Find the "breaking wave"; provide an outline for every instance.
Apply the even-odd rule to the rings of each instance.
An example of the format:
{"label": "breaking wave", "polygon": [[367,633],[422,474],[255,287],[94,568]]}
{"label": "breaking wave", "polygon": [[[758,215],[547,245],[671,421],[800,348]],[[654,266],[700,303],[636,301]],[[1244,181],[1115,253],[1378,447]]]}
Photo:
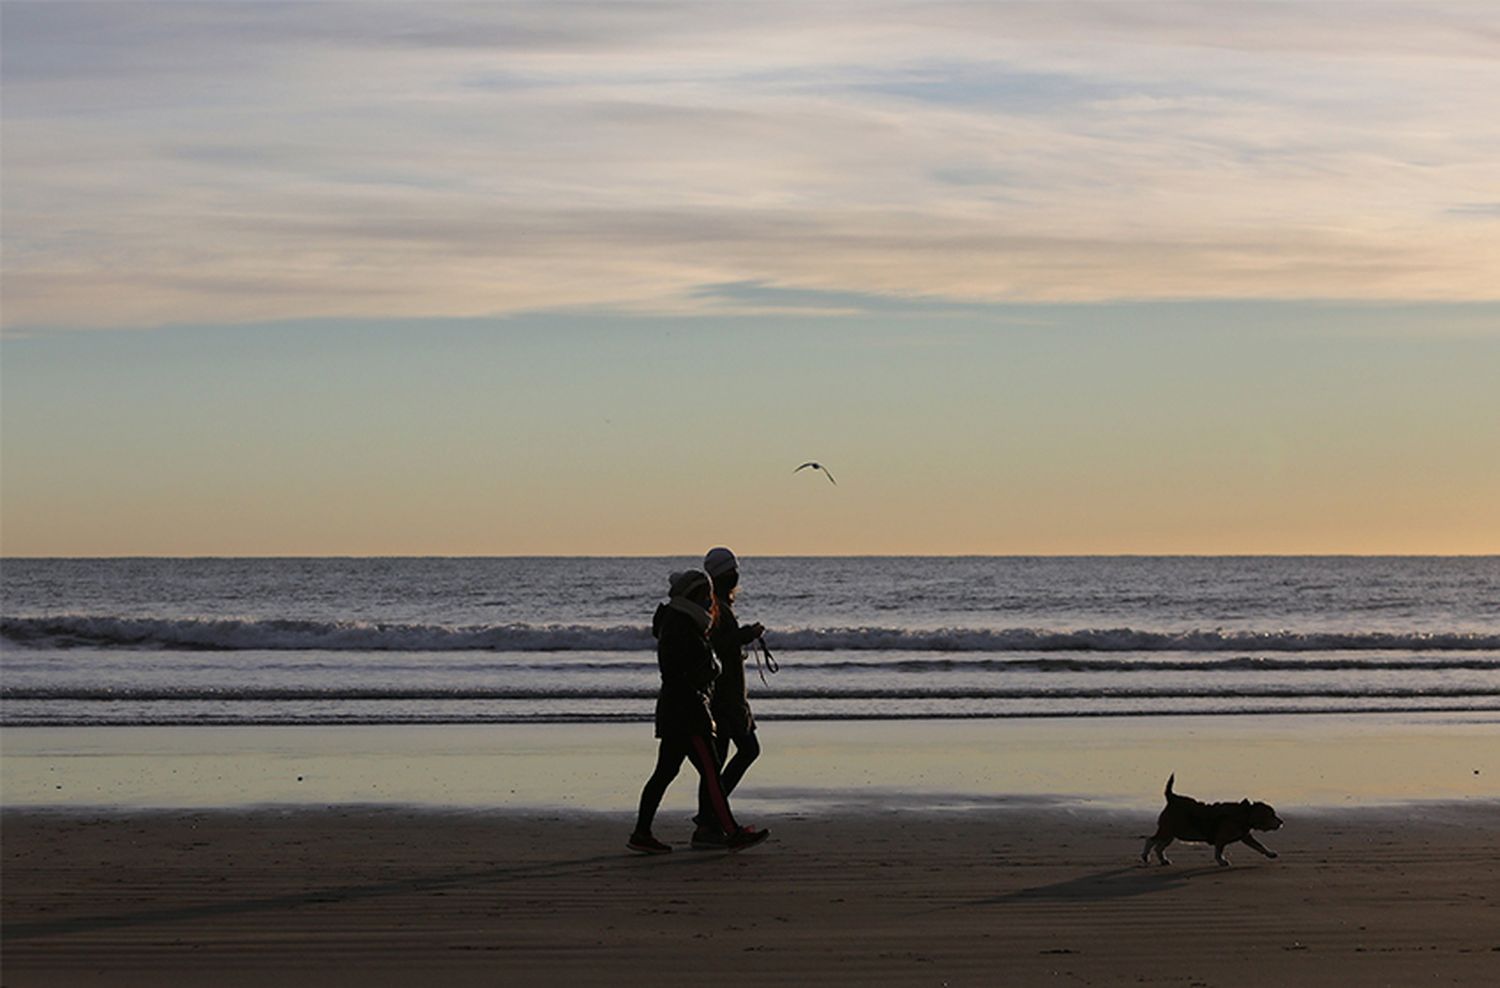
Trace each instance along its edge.
{"label": "breaking wave", "polygon": [[[93,688],[65,687],[0,687],[0,698],[15,700],[110,702],[218,701],[234,703],[304,701],[518,701],[541,700],[648,700],[657,696],[656,688],[497,688],[478,686],[443,688],[415,688],[403,685],[384,688],[304,687],[130,687]],[[756,691],[757,702],[783,700],[870,700],[893,701],[931,700],[1182,699],[1200,698],[1269,699],[1314,698],[1345,699],[1400,698],[1496,698],[1500,691],[1486,687],[1442,687],[1412,688],[1366,687],[1332,688],[1317,685],[1222,689],[1213,687],[1165,688],[1112,686],[1096,688],[1025,688],[937,687],[928,689],[835,687],[819,688],[767,688]]]}
{"label": "breaking wave", "polygon": [[[68,648],[74,647],[159,649],[414,652],[479,651],[520,652],[626,652],[651,649],[652,640],[647,626],[607,626],[511,624],[463,626],[280,619],[219,619],[62,615],[0,617],[0,638],[33,647]],[[1169,631],[1124,628],[1067,630],[950,628],[929,630],[879,627],[793,629],[772,634],[774,648],[807,652],[1298,652],[1402,650],[1441,652],[1500,651],[1500,634],[1462,631],[1414,632],[1365,631],[1335,632],[1189,630]]]}

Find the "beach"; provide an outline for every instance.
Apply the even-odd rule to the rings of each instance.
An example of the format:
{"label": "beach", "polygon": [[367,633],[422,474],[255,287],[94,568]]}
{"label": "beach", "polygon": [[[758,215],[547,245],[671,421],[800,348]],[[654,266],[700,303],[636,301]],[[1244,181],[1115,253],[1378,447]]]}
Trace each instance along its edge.
{"label": "beach", "polygon": [[113,814],[6,813],[4,821],[4,985],[624,984],[1052,984],[1486,984],[1500,967],[1500,873],[1494,805],[1303,815],[1266,840],[1282,857],[1270,862],[1242,848],[1220,869],[1205,846],[1177,847],[1170,868],[1139,865],[1140,816],[1033,806],[953,815],[906,811],[785,817],[775,820],[770,843],[737,855],[684,851],[646,859],[623,852],[628,819],[618,815],[423,812],[367,808]]}
{"label": "beach", "polygon": [[[1116,719],[1031,722],[764,725],[767,752],[733,800],[742,819],[772,828],[768,843],[736,855],[686,849],[693,788],[687,771],[668,793],[655,829],[677,848],[670,856],[634,857],[623,847],[652,748],[640,725],[329,729],[4,731],[3,901],[5,986],[211,984],[696,984],[709,977],[729,983],[958,984],[1334,984],[1489,983],[1500,966],[1500,805],[1497,727],[1483,720],[1289,717]],[[1223,869],[1204,845],[1173,845],[1171,867],[1141,866],[1137,855],[1154,822],[1167,770],[1178,772],[1177,790],[1210,799],[1249,797],[1273,801],[1287,825],[1263,837],[1277,861],[1235,844]],[[132,801],[88,789],[110,776],[153,796]],[[386,778],[387,790],[355,799],[368,778]]]}
{"label": "beach", "polygon": [[[1247,984],[1491,984],[1500,968],[1500,713],[1500,628],[1490,606],[1500,582],[1494,559],[962,558],[758,559],[742,613],[767,623],[781,670],[750,681],[762,753],[731,798],[738,820],[771,829],[769,842],[734,855],[688,849],[697,780],[686,765],[664,799],[653,832],[676,850],[650,859],[626,851],[638,797],[657,756],[651,717],[660,675],[645,621],[666,571],[693,559],[41,560],[5,566],[4,682],[0,684],[0,988],[70,985],[583,984]],[[1177,792],[1207,800],[1266,800],[1286,823],[1263,838],[1275,861],[1235,844],[1223,869],[1204,845],[1173,845],[1170,868],[1139,863],[1172,774]]]}
{"label": "beach", "polygon": [[[1500,200],[1493,134],[1500,115],[1500,3],[950,2],[812,3],[0,2],[0,241],[0,988],[922,985],[1500,986]],[[1186,834],[1237,843],[1171,845],[1170,862],[1142,860],[1165,806]]]}

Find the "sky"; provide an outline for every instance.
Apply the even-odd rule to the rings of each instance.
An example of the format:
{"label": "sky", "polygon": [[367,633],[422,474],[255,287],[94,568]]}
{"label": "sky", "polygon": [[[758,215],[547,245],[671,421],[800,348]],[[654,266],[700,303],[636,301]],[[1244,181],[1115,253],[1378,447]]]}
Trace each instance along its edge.
{"label": "sky", "polygon": [[[26,3],[0,2],[0,554],[35,555],[679,555],[725,542],[741,554],[1500,553],[1500,7],[1487,3],[225,3]],[[811,458],[839,480],[792,468]]]}

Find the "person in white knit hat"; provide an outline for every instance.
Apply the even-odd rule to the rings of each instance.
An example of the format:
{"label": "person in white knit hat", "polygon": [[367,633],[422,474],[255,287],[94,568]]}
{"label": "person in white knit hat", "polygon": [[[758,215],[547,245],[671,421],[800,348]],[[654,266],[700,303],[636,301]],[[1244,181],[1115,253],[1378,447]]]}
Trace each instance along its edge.
{"label": "person in white knit hat", "polygon": [[[720,546],[709,550],[704,559],[704,568],[713,583],[716,618],[710,633],[710,642],[721,670],[714,689],[711,710],[716,725],[715,746],[722,788],[726,796],[732,792],[760,753],[754,718],[750,708],[745,672],[748,645],[763,635],[765,630],[759,622],[741,627],[732,609],[739,586],[738,560],[729,548]],[[699,806],[692,843],[694,848],[710,848],[722,845],[727,838],[714,819],[710,796],[705,785],[700,787]],[[727,757],[732,741],[735,751],[733,759]]]}
{"label": "person in white knit hat", "polygon": [[713,689],[720,670],[707,639],[714,621],[712,584],[707,574],[696,569],[671,574],[668,602],[658,606],[653,619],[661,684],[655,711],[655,733],[660,742],[656,768],[641,793],[637,823],[626,845],[633,851],[647,854],[665,854],[673,849],[652,835],[653,820],[667,788],[679,773],[683,758],[690,760],[699,774],[712,818],[726,836],[718,846],[737,851],[765,840],[769,831],[740,826],[734,819],[720,781],[714,738],[715,726],[710,707]]}

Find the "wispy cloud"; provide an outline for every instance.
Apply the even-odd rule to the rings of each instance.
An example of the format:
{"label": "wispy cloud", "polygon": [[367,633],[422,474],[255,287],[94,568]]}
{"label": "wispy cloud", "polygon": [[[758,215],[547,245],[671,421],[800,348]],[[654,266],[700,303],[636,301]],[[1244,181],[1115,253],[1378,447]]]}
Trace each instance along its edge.
{"label": "wispy cloud", "polygon": [[1500,15],[1490,5],[1046,4],[505,4],[6,4],[4,10],[4,320],[9,327],[126,325],[317,316],[469,315],[571,307],[673,312],[777,301],[704,287],[747,284],[828,299],[876,296],[981,301],[1188,297],[1494,299],[1500,256],[1487,216],[1500,191],[1493,165],[1500,125]]}

